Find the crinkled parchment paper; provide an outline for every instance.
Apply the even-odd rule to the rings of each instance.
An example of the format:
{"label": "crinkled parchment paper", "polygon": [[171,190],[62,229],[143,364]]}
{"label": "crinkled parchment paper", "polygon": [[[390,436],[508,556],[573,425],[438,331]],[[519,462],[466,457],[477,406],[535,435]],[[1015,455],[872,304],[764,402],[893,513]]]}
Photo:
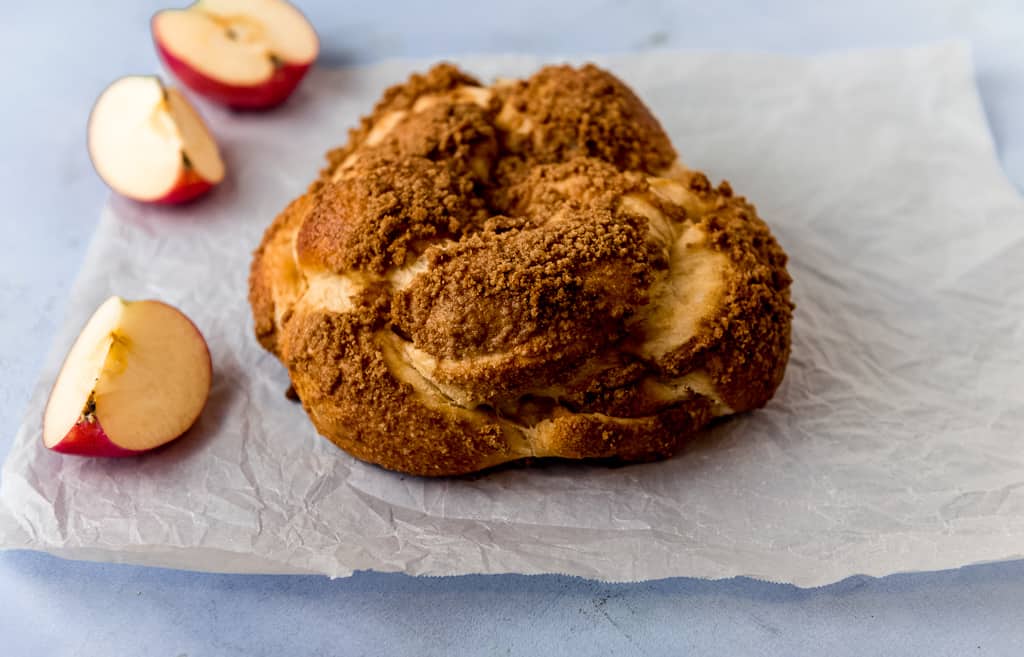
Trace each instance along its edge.
{"label": "crinkled parchment paper", "polygon": [[[1024,555],[1024,203],[1000,170],[973,80],[970,53],[962,44],[908,50],[846,53],[803,59],[747,54],[658,53],[598,58],[632,85],[659,116],[685,161],[751,198],[791,256],[796,309],[793,354],[782,388],[766,409],[723,423],[668,462],[616,468],[550,463],[459,480],[422,480],[357,462],[316,435],[299,406],[284,400],[287,378],[281,366],[254,343],[246,297],[249,254],[272,217],[311,180],[327,147],[337,145],[385,87],[428,62],[389,62],[366,68],[314,71],[291,103],[271,114],[237,114],[201,105],[224,149],[231,178],[206,200],[178,209],[147,208],[115,198],[105,209],[59,337],[2,472],[0,547],[41,549],[61,556],[234,572],[309,572],[340,576],[364,569],[438,575],[469,573],[567,573],[606,580],[744,575],[805,586],[828,583],[850,575],[939,569]],[[216,372],[211,399],[198,425],[184,438],[151,455],[118,461],[64,457],[41,448],[40,418],[50,384],[71,341],[94,307],[111,293],[170,301],[191,316],[209,340]],[[461,62],[484,79],[531,72],[542,60],[517,56],[472,58]]]}

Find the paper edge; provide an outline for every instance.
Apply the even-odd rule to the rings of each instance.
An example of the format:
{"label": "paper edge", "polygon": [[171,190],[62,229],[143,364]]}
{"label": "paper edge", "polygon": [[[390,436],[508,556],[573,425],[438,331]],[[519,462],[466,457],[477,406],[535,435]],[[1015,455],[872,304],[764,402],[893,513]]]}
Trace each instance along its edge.
{"label": "paper edge", "polygon": [[[491,570],[468,569],[442,572],[410,572],[406,569],[370,568],[358,568],[330,573],[311,569],[303,569],[290,564],[259,558],[249,553],[204,548],[173,551],[144,546],[131,550],[109,550],[97,548],[71,548],[43,549],[26,546],[4,546],[1,550],[8,552],[25,552],[44,553],[62,560],[89,563],[101,563],[158,568],[187,572],[235,575],[298,575],[323,577],[331,580],[351,577],[358,573],[367,572],[425,578],[516,575],[521,576],[551,576],[572,577],[608,584],[635,584],[675,579],[688,579],[697,581],[718,582],[741,578],[774,585],[789,586],[804,590],[825,588],[853,578],[880,579],[893,576],[910,575],[926,575],[953,571],[976,566],[1024,562],[1024,551],[1005,558],[988,558],[968,561],[952,568],[903,568],[891,570],[858,569],[850,574],[787,579],[775,579],[763,573],[747,571],[708,576],[672,573],[662,573],[646,578],[610,577],[555,570]],[[216,559],[231,564],[226,567],[209,568],[196,566],[190,561],[199,557]]]}

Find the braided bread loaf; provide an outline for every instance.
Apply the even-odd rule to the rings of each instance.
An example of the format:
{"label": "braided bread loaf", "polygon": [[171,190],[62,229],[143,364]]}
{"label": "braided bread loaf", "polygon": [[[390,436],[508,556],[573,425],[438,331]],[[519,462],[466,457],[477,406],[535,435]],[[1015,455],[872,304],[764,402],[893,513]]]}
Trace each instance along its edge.
{"label": "braided bread loaf", "polygon": [[792,309],[785,255],[751,205],[723,183],[714,188],[703,174],[683,167],[659,123],[626,85],[598,67],[545,67],[527,80],[500,81],[488,87],[445,63],[386,91],[371,115],[351,132],[347,145],[332,152],[320,178],[274,220],[255,253],[249,283],[257,338],[287,366],[295,391],[319,432],[354,456],[390,469],[426,476],[466,473],[525,457],[652,459],[670,455],[711,419],[765,405],[782,379],[789,352]]}

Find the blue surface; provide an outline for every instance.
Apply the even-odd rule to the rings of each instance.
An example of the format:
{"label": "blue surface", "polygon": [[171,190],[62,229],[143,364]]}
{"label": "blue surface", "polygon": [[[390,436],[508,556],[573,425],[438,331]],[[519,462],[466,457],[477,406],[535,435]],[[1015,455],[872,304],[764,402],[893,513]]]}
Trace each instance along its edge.
{"label": "blue surface", "polygon": [[[368,573],[335,582],[316,577],[223,576],[64,561],[40,554],[0,552],[0,655],[179,655],[592,654],[817,654],[1024,655],[1024,561],[937,573],[852,579],[814,591],[741,579],[714,582],[680,579],[632,585],[609,585],[562,577],[484,576],[430,579]],[[960,37],[973,43],[981,93],[1007,174],[1024,189],[1024,4],[1018,0],[861,0],[854,2],[559,2],[527,0],[488,4],[477,2],[343,3],[309,0],[300,4],[320,31],[326,64],[352,64],[395,55],[442,56],[473,52],[531,51],[546,54],[630,51],[653,47],[735,49],[806,53],[836,48],[902,45]],[[148,20],[158,3],[114,0],[101,3],[6,3],[0,29],[0,51],[4,56],[4,102],[0,103],[2,221],[7,245],[0,272],[0,454],[6,452],[59,322],[106,192],[89,165],[84,140],[86,116],[95,96],[114,76],[158,70],[148,33]]]}

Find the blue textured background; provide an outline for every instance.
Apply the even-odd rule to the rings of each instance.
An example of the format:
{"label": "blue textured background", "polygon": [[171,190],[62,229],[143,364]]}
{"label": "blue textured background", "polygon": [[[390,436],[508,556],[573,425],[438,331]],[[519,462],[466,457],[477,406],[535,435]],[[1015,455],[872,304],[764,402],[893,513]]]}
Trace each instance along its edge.
{"label": "blue textured background", "polygon": [[[317,577],[224,576],[64,561],[36,553],[0,552],[0,655],[104,655],[163,656],[236,655],[635,654],[884,655],[1024,655],[1024,561],[937,573],[853,579],[820,589],[805,590],[742,579],[713,582],[678,579],[631,585],[609,585],[563,577],[483,576],[429,579],[367,573],[336,582]],[[547,54],[635,51],[650,48],[703,48],[808,53],[838,48],[905,45],[950,38],[969,38],[974,48],[980,90],[1005,170],[1019,188],[1024,188],[1024,3],[1019,0],[865,0],[838,2],[732,0],[713,2],[556,1],[357,3],[308,0],[299,3],[322,35],[324,64],[353,64],[398,55],[442,57],[459,53],[525,51]],[[0,266],[0,451],[5,454],[56,329],[107,191],[93,173],[84,147],[85,121],[93,99],[111,79],[126,73],[158,70],[149,37],[147,20],[160,3],[123,0],[5,4],[0,30],[4,91],[0,107],[2,220],[7,247]]]}

